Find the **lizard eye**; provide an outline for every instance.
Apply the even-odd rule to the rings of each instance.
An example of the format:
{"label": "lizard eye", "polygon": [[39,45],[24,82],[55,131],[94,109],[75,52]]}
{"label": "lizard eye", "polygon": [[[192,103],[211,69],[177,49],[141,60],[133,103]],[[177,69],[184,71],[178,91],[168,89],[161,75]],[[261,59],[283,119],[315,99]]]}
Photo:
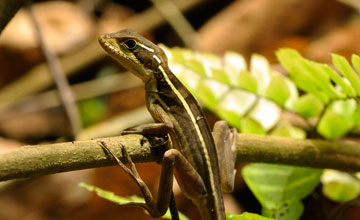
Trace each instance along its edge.
{"label": "lizard eye", "polygon": [[125,45],[127,49],[135,49],[136,45],[136,44],[135,40],[131,39],[127,39],[124,43],[124,45]]}

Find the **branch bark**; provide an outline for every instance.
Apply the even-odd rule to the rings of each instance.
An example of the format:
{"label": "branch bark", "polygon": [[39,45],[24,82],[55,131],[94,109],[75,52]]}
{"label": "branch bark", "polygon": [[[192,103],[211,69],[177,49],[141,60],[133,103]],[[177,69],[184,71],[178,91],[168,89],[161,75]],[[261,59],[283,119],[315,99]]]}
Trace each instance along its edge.
{"label": "branch bark", "polygon": [[0,181],[8,180],[18,178],[25,178],[69,171],[115,165],[116,163],[111,156],[106,153],[97,141],[104,141],[113,152],[124,162],[119,146],[123,143],[134,162],[147,162],[156,161],[159,157],[154,154],[147,139],[140,135],[127,135],[121,136],[94,140],[70,142],[52,144],[36,145],[28,145],[0,155]]}
{"label": "branch bark", "polygon": [[[92,140],[40,145],[25,146],[7,153],[1,154],[0,159],[0,181],[37,176],[69,171],[115,165],[116,163],[102,148],[98,143],[99,140],[106,142],[113,152],[124,162],[119,145],[124,145],[134,162],[150,162],[159,161],[160,157],[159,148],[155,147],[151,148],[148,139],[140,135],[127,135],[122,136]],[[238,153],[238,162],[262,162],[304,166],[322,168],[330,168],[348,171],[360,171],[360,145],[355,142],[345,142],[314,140],[308,139],[304,140],[280,137],[267,136],[244,134],[238,134],[238,141],[237,145]]]}

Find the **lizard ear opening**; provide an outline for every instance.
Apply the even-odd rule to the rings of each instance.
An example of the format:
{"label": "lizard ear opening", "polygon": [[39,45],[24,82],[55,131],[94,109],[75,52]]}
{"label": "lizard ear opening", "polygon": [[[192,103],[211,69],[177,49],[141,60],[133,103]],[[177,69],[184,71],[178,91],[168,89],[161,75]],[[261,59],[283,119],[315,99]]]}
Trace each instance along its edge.
{"label": "lizard ear opening", "polygon": [[131,50],[134,49],[135,49],[136,45],[137,45],[135,40],[131,39],[126,39],[128,40],[124,41],[124,44],[126,48]]}

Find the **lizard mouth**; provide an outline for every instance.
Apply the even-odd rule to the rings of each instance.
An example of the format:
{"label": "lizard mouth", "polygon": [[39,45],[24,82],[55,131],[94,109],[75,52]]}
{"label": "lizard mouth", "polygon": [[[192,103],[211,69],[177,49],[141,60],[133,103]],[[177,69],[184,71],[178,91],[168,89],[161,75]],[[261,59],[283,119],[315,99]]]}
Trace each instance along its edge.
{"label": "lizard mouth", "polygon": [[107,34],[104,34],[99,36],[98,40],[101,46],[108,52],[110,52],[114,54],[118,54],[121,55],[120,52],[119,48],[116,47],[117,41],[116,43],[116,39],[113,38],[108,36]]}
{"label": "lizard mouth", "polygon": [[118,39],[110,34],[103,34],[99,36],[98,40],[100,44],[103,48],[111,57],[117,61],[126,69],[132,72],[139,77],[144,81],[148,81],[148,74],[145,69],[144,69],[142,64],[137,63],[136,60],[135,56],[131,52],[127,53],[126,52],[126,48],[123,48]]}
{"label": "lizard mouth", "polygon": [[107,34],[103,34],[99,36],[98,40],[100,44],[107,53],[112,57],[123,65],[125,65],[130,62],[129,61],[128,57],[126,56],[120,47],[119,43],[117,39]]}

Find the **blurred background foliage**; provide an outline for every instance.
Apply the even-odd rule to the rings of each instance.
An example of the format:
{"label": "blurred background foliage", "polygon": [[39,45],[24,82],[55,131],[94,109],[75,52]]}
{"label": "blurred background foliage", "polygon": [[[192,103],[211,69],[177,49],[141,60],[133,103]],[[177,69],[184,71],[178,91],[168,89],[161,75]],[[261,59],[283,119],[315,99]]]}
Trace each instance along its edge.
{"label": "blurred background foliage", "polygon": [[[70,85],[82,125],[81,129],[75,132],[63,107],[43,54],[36,39],[36,34],[27,9],[21,8],[2,31],[0,37],[0,152],[5,152],[23,145],[86,139],[117,135],[124,129],[133,125],[149,122],[151,118],[144,107],[144,92],[142,83],[106,55],[97,43],[97,37],[100,33],[113,32],[125,28],[131,28],[155,42],[162,43],[168,55],[171,68],[200,101],[211,125],[221,117],[242,132],[283,136],[298,138],[339,139],[346,141],[359,141],[360,109],[359,105],[360,87],[359,73],[360,35],[360,3],[356,0],[236,0],[190,1],[139,0],[129,1],[79,0],[75,1],[35,1],[32,7],[49,50],[57,56]],[[359,215],[358,198],[360,187],[357,175],[337,171],[264,164],[251,164],[242,169],[245,164],[238,164],[235,193],[225,196],[225,204],[228,212],[237,213],[245,211],[267,214],[278,219],[326,219],[330,216],[340,216],[344,219],[355,219]],[[77,182],[84,181],[114,192],[119,195],[140,195],[136,185],[117,167],[58,174],[19,181],[7,181],[0,186],[0,219],[8,220],[17,219],[152,219],[137,208],[120,208],[77,187]],[[152,190],[156,192],[160,167],[156,164],[139,164],[138,169]],[[191,219],[198,219],[197,209],[181,195],[179,188],[175,186],[175,193],[179,209]],[[23,1],[4,1],[0,2],[0,28],[6,24],[14,4],[23,5]]]}

